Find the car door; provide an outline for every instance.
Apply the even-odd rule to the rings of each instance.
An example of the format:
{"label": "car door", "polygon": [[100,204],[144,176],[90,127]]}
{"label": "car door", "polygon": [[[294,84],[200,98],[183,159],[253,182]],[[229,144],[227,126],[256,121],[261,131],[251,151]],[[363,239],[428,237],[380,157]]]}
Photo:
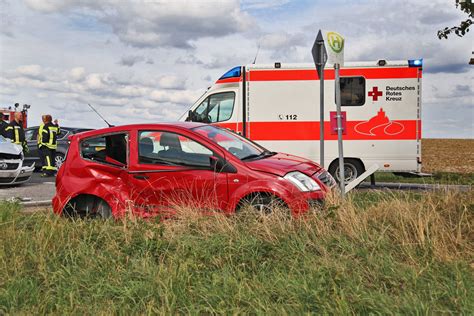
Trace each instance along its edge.
{"label": "car door", "polygon": [[174,214],[184,206],[202,210],[208,210],[225,209],[228,200],[227,183],[227,174],[223,172],[215,172],[211,166],[211,159],[224,159],[224,151],[217,149],[211,149],[190,136],[186,136],[177,132],[165,130],[140,130],[135,133],[134,144],[131,155],[132,164],[130,170],[131,197],[135,204],[135,209],[140,212],[154,214],[160,213],[166,217]]}

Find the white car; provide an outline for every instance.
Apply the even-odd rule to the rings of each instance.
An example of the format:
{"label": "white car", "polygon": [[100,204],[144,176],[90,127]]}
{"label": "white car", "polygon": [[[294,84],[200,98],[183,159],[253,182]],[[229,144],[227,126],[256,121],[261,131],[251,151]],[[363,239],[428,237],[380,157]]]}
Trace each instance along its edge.
{"label": "white car", "polygon": [[34,163],[30,166],[24,165],[24,159],[23,150],[21,146],[16,144],[13,144],[10,140],[0,136],[0,185],[14,185],[21,184],[27,182],[30,178],[34,170]]}

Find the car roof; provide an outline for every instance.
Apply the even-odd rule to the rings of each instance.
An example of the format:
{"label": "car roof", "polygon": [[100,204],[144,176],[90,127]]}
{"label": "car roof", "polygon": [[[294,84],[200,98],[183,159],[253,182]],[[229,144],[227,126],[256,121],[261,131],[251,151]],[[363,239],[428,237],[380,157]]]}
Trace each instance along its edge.
{"label": "car roof", "polygon": [[109,133],[113,133],[131,130],[134,129],[157,129],[165,127],[172,127],[182,129],[186,129],[188,130],[196,127],[208,125],[203,123],[191,122],[163,122],[165,123],[145,124],[133,124],[116,126],[105,128],[81,132],[79,137],[82,138],[88,137],[96,135],[100,135]]}
{"label": "car roof", "polygon": [[[70,127],[64,126],[60,126],[60,128],[70,130],[81,130],[88,131],[93,130],[92,128],[76,127]],[[25,129],[37,129],[40,127],[38,126],[30,126]]]}

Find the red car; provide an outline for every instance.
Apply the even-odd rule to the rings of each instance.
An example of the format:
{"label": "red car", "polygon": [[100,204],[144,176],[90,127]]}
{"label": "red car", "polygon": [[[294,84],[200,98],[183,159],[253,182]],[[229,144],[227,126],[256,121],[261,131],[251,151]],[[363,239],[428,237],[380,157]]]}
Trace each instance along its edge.
{"label": "red car", "polygon": [[205,210],[218,210],[228,213],[233,213],[246,203],[261,211],[270,212],[275,203],[287,208],[295,215],[305,212],[314,204],[320,204],[334,182],[331,176],[317,164],[304,158],[269,151],[259,145],[228,130],[206,124],[181,122],[170,124],[145,124],[114,127],[86,132],[71,136],[69,150],[65,161],[58,173],[56,181],[56,194],[53,200],[54,212],[58,214],[109,217],[121,217],[128,211],[144,217],[159,215],[170,216],[177,205],[190,205]]}

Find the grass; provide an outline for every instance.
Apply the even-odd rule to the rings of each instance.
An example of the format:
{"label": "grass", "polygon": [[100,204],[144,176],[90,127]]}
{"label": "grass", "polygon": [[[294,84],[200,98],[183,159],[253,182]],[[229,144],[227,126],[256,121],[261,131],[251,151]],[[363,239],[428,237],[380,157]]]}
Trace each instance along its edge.
{"label": "grass", "polygon": [[269,217],[259,217],[249,211],[231,217],[217,216],[204,217],[191,209],[181,209],[176,219],[167,221],[144,221],[131,217],[118,221],[105,221],[70,220],[47,213],[23,214],[17,204],[0,204],[0,313],[25,314],[63,313],[86,314],[216,313],[223,314],[301,314],[305,313],[338,314],[439,314],[443,313],[470,314],[474,313],[474,191],[464,192],[447,191],[441,193],[355,193],[345,202],[329,199],[326,208],[299,219],[289,219],[277,211]]}
{"label": "grass", "polygon": [[[396,175],[392,173],[384,172],[376,172],[375,175],[376,182],[412,183],[432,184],[451,185],[474,185],[474,173],[460,173],[440,172],[436,172],[431,175],[433,176],[421,177],[405,177]],[[364,181],[370,182],[370,177]]]}

